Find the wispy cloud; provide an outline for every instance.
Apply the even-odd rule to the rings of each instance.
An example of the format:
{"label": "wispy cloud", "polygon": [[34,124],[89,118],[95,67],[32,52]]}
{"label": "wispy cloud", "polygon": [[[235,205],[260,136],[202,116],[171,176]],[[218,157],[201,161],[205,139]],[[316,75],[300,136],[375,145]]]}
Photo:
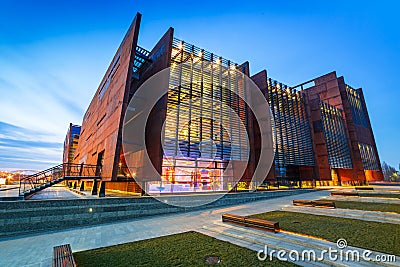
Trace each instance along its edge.
{"label": "wispy cloud", "polygon": [[6,123],[0,121],[0,168],[38,169],[39,170],[55,164],[60,163],[63,144],[59,142],[55,142],[43,141],[49,138],[48,134],[32,130]]}
{"label": "wispy cloud", "polygon": [[84,36],[67,36],[51,39],[39,40],[35,42],[10,46],[0,45],[0,168],[41,169],[61,162],[62,156],[62,146],[69,123],[80,124],[85,110],[89,103],[100,81],[109,60],[112,56],[112,52],[105,53],[104,57],[99,57],[98,52],[92,48],[93,43],[101,43],[102,36],[88,34]]}

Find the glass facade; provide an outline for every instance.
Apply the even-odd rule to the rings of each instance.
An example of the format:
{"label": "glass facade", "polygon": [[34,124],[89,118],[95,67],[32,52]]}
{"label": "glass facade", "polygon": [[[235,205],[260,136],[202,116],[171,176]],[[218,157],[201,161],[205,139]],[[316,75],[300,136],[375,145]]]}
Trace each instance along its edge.
{"label": "glass facade", "polygon": [[185,42],[174,38],[171,56],[171,66],[167,106],[167,113],[164,131],[164,158],[162,164],[162,185],[155,183],[149,185],[149,191],[169,192],[176,191],[202,191],[229,190],[233,186],[232,182],[233,172],[227,169],[229,162],[240,161],[247,161],[247,155],[242,151],[248,147],[247,130],[246,132],[248,116],[245,102],[239,95],[246,97],[243,91],[243,83],[244,73],[235,70],[238,68],[237,64]]}
{"label": "glass facade", "polygon": [[328,153],[329,164],[331,168],[337,168],[352,169],[352,163],[349,146],[345,130],[344,121],[342,113],[342,110],[321,101],[320,104],[320,108],[322,120],[323,129]]}
{"label": "glass facade", "polygon": [[347,85],[346,86],[346,92],[349,102],[353,120],[355,124],[362,126],[366,128],[370,128],[368,123],[366,114],[363,107],[361,98],[359,93],[354,89]]}
{"label": "glass facade", "polygon": [[139,46],[136,46],[135,54],[134,58],[133,71],[134,73],[138,73],[145,64],[149,56],[150,52],[143,48]]}
{"label": "glass facade", "polygon": [[76,149],[77,149],[78,144],[80,135],[81,127],[81,126],[71,124],[69,130],[68,130],[66,138],[64,142],[64,148],[63,163],[73,163]]}
{"label": "glass facade", "polygon": [[300,92],[290,88],[269,78],[267,82],[268,86],[268,102],[270,106],[274,120],[273,129],[273,134],[275,149],[275,158],[276,174],[281,177],[286,175],[286,169],[288,165],[307,166],[311,166],[315,165],[311,133],[305,107],[305,102],[304,97]]}
{"label": "glass facade", "polygon": [[363,165],[364,170],[379,170],[379,164],[376,157],[375,151],[373,147],[373,146],[367,144],[359,143],[358,145],[360,152],[361,158]]}

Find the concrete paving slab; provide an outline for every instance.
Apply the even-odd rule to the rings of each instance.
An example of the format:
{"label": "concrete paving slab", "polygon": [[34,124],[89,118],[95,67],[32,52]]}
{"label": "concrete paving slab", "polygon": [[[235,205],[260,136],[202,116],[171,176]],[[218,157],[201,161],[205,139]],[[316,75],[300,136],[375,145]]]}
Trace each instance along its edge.
{"label": "concrete paving slab", "polygon": [[77,228],[61,231],[57,231],[39,234],[21,236],[17,238],[6,238],[0,239],[0,249],[1,253],[0,262],[0,266],[28,266],[31,264],[36,264],[36,266],[51,266],[52,250],[54,246],[69,243],[74,251],[78,251],[113,245],[183,232],[200,229],[205,226],[221,221],[221,214],[229,211],[239,215],[248,215],[281,209],[285,205],[291,205],[293,199],[314,199],[329,195],[330,191],[317,191],[315,192],[271,199],[220,208],[213,208],[204,210],[175,214],[162,215],[94,226]]}
{"label": "concrete paving slab", "polygon": [[347,218],[352,219],[356,219],[368,221],[381,222],[397,224],[400,224],[400,214],[391,213],[387,212],[369,211],[360,210],[344,209],[338,209],[340,208],[333,209],[321,208],[301,206],[287,206],[282,208],[283,211],[287,211],[294,212],[304,213],[316,215],[322,215],[327,216]]}
{"label": "concrete paving slab", "polygon": [[40,191],[36,193],[29,198],[29,200],[33,200],[54,199],[69,199],[78,198],[82,198],[84,197],[80,195],[69,190],[68,189],[67,187],[63,186],[53,186],[48,188],[47,188]]}
{"label": "concrete paving slab", "polygon": [[[259,251],[261,246],[263,250],[267,244],[268,251],[277,250],[282,250],[287,252],[296,251],[301,255],[306,251],[314,251],[319,261],[309,260],[291,261],[302,266],[388,266],[396,266],[400,261],[400,257],[395,257],[395,262],[372,262],[360,256],[359,261],[350,259],[352,254],[347,253],[357,253],[362,256],[365,250],[357,247],[349,246],[342,249],[338,248],[337,244],[326,240],[301,236],[288,232],[273,233],[225,223],[218,222],[213,226],[205,226],[199,231],[205,234],[208,234],[222,240],[230,242],[237,245],[246,247],[255,251]],[[331,258],[327,252],[322,253],[322,251],[327,251],[329,248],[337,250],[337,259]],[[375,259],[377,255],[383,255],[379,252],[371,252],[370,258]],[[246,241],[252,245],[246,245],[243,241]],[[350,255],[349,258],[345,255]],[[291,260],[286,256],[289,261]]]}
{"label": "concrete paving slab", "polygon": [[390,198],[386,198],[366,197],[348,197],[334,196],[330,196],[322,199],[325,199],[323,200],[342,201],[351,201],[362,202],[379,203],[396,204],[400,204],[400,199]]}

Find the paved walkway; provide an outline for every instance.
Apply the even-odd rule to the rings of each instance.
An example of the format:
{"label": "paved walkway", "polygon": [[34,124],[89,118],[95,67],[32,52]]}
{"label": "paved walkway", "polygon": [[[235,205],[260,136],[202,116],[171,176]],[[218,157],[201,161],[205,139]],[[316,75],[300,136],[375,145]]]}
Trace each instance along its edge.
{"label": "paved walkway", "polygon": [[374,191],[378,190],[389,191],[395,191],[400,192],[400,186],[388,186],[376,185],[372,185],[370,186],[374,188]]}
{"label": "paved walkway", "polygon": [[350,196],[346,197],[338,196],[330,196],[322,199],[325,199],[323,200],[341,201],[364,202],[377,203],[396,204],[400,204],[400,199],[390,198],[386,198],[366,197],[360,197],[354,196],[356,197]]}
{"label": "paved walkway", "polygon": [[31,197],[30,196],[29,200],[34,200],[53,199],[69,199],[78,198],[82,198],[84,197],[80,195],[71,191],[66,187],[62,185],[55,185],[48,188],[42,190],[36,193]]}
{"label": "paved walkway", "polygon": [[329,195],[330,191],[317,191],[315,192],[254,202],[241,205],[231,206],[177,214],[164,215],[108,224],[102,224],[98,226],[83,227],[61,231],[25,236],[16,238],[0,239],[0,266],[50,266],[52,257],[52,248],[57,245],[68,243],[71,244],[73,251],[77,251],[90,249],[124,243],[182,232],[201,229],[205,226],[220,222],[222,213],[231,212],[240,215],[248,215],[281,209],[284,205],[291,205],[293,199],[314,199]]}
{"label": "paved walkway", "polygon": [[[31,200],[53,199],[59,199],[78,198],[82,198],[82,196],[73,192],[71,192],[68,188],[63,185],[53,185],[53,186],[42,190],[33,195],[30,199]],[[0,197],[18,197],[19,195],[19,186],[18,186],[12,185],[14,186],[1,187],[0,192]]]}
{"label": "paved walkway", "polygon": [[[351,260],[350,256],[346,258],[347,253],[351,251],[358,251],[359,255],[363,255],[364,249],[349,246],[339,250],[338,244],[324,240],[297,235],[289,232],[281,232],[276,234],[259,230],[218,222],[213,225],[204,227],[198,231],[216,238],[225,241],[256,251],[265,251],[265,244],[268,252],[282,250],[286,252],[284,258],[301,266],[374,266],[381,265],[377,262],[372,262],[364,259],[360,256],[360,261]],[[305,251],[311,251],[315,252],[315,260],[311,257],[310,261]],[[382,255],[383,253],[374,252],[368,257],[375,260],[377,255]],[[330,248],[337,251],[331,258],[327,252]],[[289,260],[296,257],[296,251],[299,255],[299,260]],[[381,266],[399,266],[392,264],[387,264]],[[400,262],[400,257],[396,257],[396,263]],[[293,253],[291,258],[289,258],[289,253]],[[342,259],[339,251],[342,251]],[[277,256],[276,252],[272,256]],[[335,254],[338,259],[335,260]],[[266,261],[270,260],[267,257]],[[265,254],[261,254],[263,257]]]}
{"label": "paved walkway", "polygon": [[[294,236],[286,233],[280,233],[273,236],[278,238],[274,244],[273,238],[267,234],[261,236],[256,232],[249,232],[221,224],[221,214],[228,212],[243,216],[286,208],[292,205],[293,199],[317,199],[329,195],[330,191],[317,191],[312,193],[271,199],[238,205],[177,214],[164,215],[95,226],[85,227],[33,235],[29,235],[15,238],[0,239],[0,266],[51,266],[52,250],[54,246],[67,243],[71,244],[73,251],[79,251],[113,245],[193,230],[209,234],[209,235],[259,251],[261,244],[268,244],[275,247],[279,246],[288,248],[305,249],[305,247],[315,246],[316,244],[307,240],[300,240]],[[319,263],[312,266],[329,266],[331,262]],[[317,245],[325,248],[326,243]],[[254,257],[258,256],[254,252]]]}
{"label": "paved walkway", "polygon": [[18,197],[19,195],[19,186],[11,185],[4,185],[6,186],[1,186],[0,191],[0,197]]}
{"label": "paved walkway", "polygon": [[283,208],[284,211],[304,213],[316,215],[320,215],[345,218],[362,220],[369,221],[389,223],[396,224],[400,224],[400,214],[391,213],[391,212],[367,211],[361,210],[343,209],[337,208],[333,209],[325,208],[312,207],[302,206],[288,206]]}

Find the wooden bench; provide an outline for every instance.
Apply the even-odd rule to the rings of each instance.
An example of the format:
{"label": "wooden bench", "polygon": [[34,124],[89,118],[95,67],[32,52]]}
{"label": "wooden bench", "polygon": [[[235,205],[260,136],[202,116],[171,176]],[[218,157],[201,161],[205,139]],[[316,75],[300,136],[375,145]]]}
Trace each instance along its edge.
{"label": "wooden bench", "polygon": [[230,222],[239,224],[243,224],[245,220],[245,218],[244,216],[240,216],[231,214],[222,214],[222,221],[225,222]]}
{"label": "wooden bench", "polygon": [[296,206],[314,206],[313,203],[313,201],[309,200],[293,200],[293,205]]}
{"label": "wooden bench", "polygon": [[333,201],[315,200],[293,200],[293,205],[296,206],[305,206],[316,207],[331,208],[335,208],[335,204]]}
{"label": "wooden bench", "polygon": [[54,247],[53,250],[54,255],[53,256],[53,262],[52,266],[55,267],[75,267],[77,266],[74,260],[70,244],[64,244],[66,245],[62,245]]}
{"label": "wooden bench", "polygon": [[359,196],[358,192],[353,192],[343,191],[345,192],[339,191],[333,191],[335,192],[331,192],[331,196],[335,196],[333,195],[340,196]]}
{"label": "wooden bench", "polygon": [[276,222],[259,219],[253,218],[245,218],[245,226],[254,227],[252,228],[257,228],[273,232],[275,233],[280,231],[279,222]]}
{"label": "wooden bench", "polygon": [[248,227],[256,228],[269,231],[276,233],[280,231],[279,223],[277,222],[270,221],[259,219],[254,218],[250,218],[246,216],[241,216],[230,214],[222,214],[222,221],[224,222],[228,222],[237,224]]}

